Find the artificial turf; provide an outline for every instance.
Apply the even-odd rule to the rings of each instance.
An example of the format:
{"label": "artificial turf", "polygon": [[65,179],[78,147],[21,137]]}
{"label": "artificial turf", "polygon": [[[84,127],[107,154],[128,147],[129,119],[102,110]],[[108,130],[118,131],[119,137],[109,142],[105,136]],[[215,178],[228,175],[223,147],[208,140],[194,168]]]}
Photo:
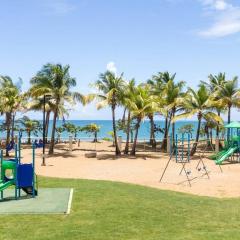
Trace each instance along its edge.
{"label": "artificial turf", "polygon": [[16,201],[15,196],[15,189],[13,188],[4,190],[4,198],[0,202],[0,215],[3,214],[67,214],[71,205],[71,192],[72,192],[70,188],[42,188],[38,189],[38,197],[33,198],[29,194],[28,196],[21,190],[21,195]]}
{"label": "artificial turf", "polygon": [[72,180],[48,178],[41,177],[39,183],[41,187],[61,187],[74,188],[73,202],[72,204],[71,215],[0,215],[0,239],[8,240],[17,239],[62,239],[66,240],[70,239],[93,240],[121,240],[147,240],[176,239],[181,240],[196,239],[200,240],[231,239],[240,239],[240,214],[239,205],[240,199],[219,199],[194,196],[186,194],[160,190],[128,184],[104,181],[80,180]]}

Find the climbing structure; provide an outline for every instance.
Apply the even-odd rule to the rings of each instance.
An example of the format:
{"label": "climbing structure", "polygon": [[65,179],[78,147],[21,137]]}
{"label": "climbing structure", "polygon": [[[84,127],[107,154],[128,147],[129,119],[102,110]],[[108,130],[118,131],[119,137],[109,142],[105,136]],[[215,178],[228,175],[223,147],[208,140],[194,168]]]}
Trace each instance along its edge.
{"label": "climbing structure", "polygon": [[4,190],[10,188],[8,187],[14,186],[15,192],[15,199],[18,199],[21,195],[21,189],[26,193],[31,196],[34,197],[37,195],[37,191],[35,187],[36,183],[35,178],[35,147],[33,144],[32,149],[32,163],[21,163],[21,140],[19,137],[19,141],[18,144],[15,144],[15,157],[11,159],[4,160],[3,157],[3,150],[1,150],[1,175],[0,186],[1,198],[2,200],[4,196]]}

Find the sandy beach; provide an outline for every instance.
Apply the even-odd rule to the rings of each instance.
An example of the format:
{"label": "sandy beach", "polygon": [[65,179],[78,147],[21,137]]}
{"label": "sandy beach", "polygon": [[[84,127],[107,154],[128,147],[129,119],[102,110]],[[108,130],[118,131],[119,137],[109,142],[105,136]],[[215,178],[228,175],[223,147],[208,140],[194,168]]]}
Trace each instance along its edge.
{"label": "sandy beach", "polygon": [[[141,185],[162,189],[188,193],[203,196],[207,196],[223,198],[228,197],[240,197],[240,182],[239,178],[240,168],[240,164],[226,164],[222,165],[222,173],[220,169],[213,161],[206,158],[203,159],[209,174],[209,179],[201,165],[197,170],[196,166],[199,159],[197,155],[186,166],[187,171],[191,172],[189,176],[192,186],[190,187],[184,174],[179,175],[182,165],[175,162],[175,158],[171,161],[162,182],[158,182],[170,155],[159,152],[150,152],[142,151],[138,153],[136,157],[124,156],[117,158],[114,156],[112,144],[108,142],[95,143],[85,142],[78,147],[77,143],[74,144],[73,151],[68,151],[68,144],[58,144],[54,155],[46,158],[46,166],[41,166],[42,158],[42,153],[41,149],[36,149],[36,171],[38,175],[52,177],[103,180],[116,181]],[[25,145],[22,151],[23,161],[26,162],[31,161],[31,149]],[[97,153],[97,158],[87,158],[84,154],[96,149]]]}

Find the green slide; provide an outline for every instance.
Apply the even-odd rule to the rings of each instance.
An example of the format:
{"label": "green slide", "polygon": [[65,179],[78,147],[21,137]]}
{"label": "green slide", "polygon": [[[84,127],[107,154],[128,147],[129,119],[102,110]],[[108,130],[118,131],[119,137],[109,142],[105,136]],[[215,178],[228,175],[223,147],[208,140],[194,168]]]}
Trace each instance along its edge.
{"label": "green slide", "polygon": [[223,155],[229,150],[227,149],[225,149],[217,153],[210,156],[209,157],[210,159],[215,160],[219,158]]}
{"label": "green slide", "polygon": [[227,153],[223,153],[225,154],[220,155],[220,157],[215,160],[215,163],[219,165],[230,156],[239,148],[237,147],[231,147],[225,152]]}
{"label": "green slide", "polygon": [[2,191],[13,185],[14,185],[14,181],[8,181],[4,183],[0,183],[0,191]]}

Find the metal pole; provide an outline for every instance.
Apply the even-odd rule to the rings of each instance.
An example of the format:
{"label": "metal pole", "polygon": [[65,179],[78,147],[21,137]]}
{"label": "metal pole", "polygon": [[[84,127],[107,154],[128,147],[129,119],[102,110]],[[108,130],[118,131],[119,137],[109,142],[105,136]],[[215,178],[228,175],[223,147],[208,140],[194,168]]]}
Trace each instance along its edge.
{"label": "metal pole", "polygon": [[32,148],[32,160],[33,174],[33,180],[32,183],[33,181],[32,186],[33,184],[32,189],[32,197],[35,198],[35,146],[33,143]]}
{"label": "metal pole", "polygon": [[176,140],[176,151],[175,149],[176,153],[175,154],[176,162],[178,162],[178,136],[177,133],[175,138]]}
{"label": "metal pole", "polygon": [[18,154],[18,146],[19,145],[15,144],[15,170],[14,168],[15,173],[14,176],[15,180],[14,178],[15,186],[15,198],[17,201],[18,197],[18,167],[19,163]]}
{"label": "metal pole", "polygon": [[[21,162],[21,137],[19,133],[18,144],[18,163],[20,166]],[[21,196],[21,190],[22,189],[18,188],[18,195],[19,199]]]}
{"label": "metal pole", "polygon": [[172,151],[168,161],[166,165],[160,178],[159,182],[161,182],[169,165],[171,161],[172,157],[174,153],[173,151]]}
{"label": "metal pole", "polygon": [[184,135],[182,132],[182,152],[181,156],[182,154],[181,161],[184,161]]}
{"label": "metal pole", "polygon": [[[3,169],[3,150],[1,150],[1,180],[5,179],[4,178],[4,173],[2,167]],[[1,191],[1,199],[3,199],[3,191]]]}
{"label": "metal pole", "polygon": [[42,160],[42,164],[40,165],[45,166],[46,166],[45,157],[45,137],[46,139],[45,132],[46,131],[45,128],[46,123],[45,114],[45,107],[46,101],[46,97],[44,94],[43,102],[43,106],[44,104],[43,109],[43,150],[42,155],[43,153]]}

